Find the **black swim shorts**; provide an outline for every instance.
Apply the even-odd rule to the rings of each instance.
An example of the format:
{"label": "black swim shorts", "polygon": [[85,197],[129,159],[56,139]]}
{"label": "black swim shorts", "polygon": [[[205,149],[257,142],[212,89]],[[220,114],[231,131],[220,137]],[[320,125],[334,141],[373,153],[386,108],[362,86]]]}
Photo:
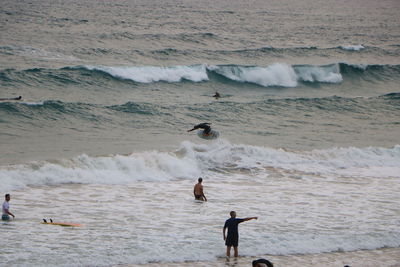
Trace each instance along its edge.
{"label": "black swim shorts", "polygon": [[239,236],[237,235],[231,235],[233,234],[229,235],[229,233],[226,239],[225,244],[227,246],[231,246],[236,247],[238,246]]}

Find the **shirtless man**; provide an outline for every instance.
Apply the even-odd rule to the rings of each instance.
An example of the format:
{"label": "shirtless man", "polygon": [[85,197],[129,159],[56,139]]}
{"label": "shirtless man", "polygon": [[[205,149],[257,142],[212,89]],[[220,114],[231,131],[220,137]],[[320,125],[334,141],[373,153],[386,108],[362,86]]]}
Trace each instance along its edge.
{"label": "shirtless man", "polygon": [[194,187],[194,192],[193,190],[194,196],[196,200],[207,201],[207,199],[204,194],[203,190],[202,181],[202,177],[198,178],[198,182]]}

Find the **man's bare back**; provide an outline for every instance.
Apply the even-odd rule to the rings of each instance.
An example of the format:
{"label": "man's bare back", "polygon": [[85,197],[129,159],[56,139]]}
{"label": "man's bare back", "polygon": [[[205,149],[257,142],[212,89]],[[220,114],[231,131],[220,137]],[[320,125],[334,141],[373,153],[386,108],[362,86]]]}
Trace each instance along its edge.
{"label": "man's bare back", "polygon": [[207,201],[207,199],[204,194],[203,189],[203,187],[201,183],[202,183],[202,178],[200,178],[199,177],[198,182],[194,187],[194,192],[193,190],[194,196],[196,200]]}

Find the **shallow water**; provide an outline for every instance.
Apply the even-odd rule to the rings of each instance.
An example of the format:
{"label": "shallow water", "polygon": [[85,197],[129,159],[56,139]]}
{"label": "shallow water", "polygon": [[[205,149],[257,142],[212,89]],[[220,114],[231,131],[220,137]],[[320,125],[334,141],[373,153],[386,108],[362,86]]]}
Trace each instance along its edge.
{"label": "shallow water", "polygon": [[[62,184],[50,186],[32,186],[13,192],[12,204],[18,211],[16,220],[2,225],[8,230],[5,234],[15,252],[3,251],[2,259],[11,264],[17,263],[12,256],[18,256],[18,265],[38,264],[61,265],[111,265],[126,263],[197,261],[210,261],[223,256],[225,250],[222,238],[222,227],[231,210],[237,210],[238,217],[259,216],[258,220],[244,223],[240,226],[241,240],[240,255],[253,256],[262,255],[266,251],[274,256],[298,253],[304,254],[337,251],[350,251],[364,249],[373,249],[385,246],[399,247],[398,226],[399,210],[398,187],[398,176],[386,177],[352,175],[352,168],[343,168],[343,175],[296,170],[293,166],[267,167],[260,163],[258,169],[235,166],[226,166],[217,170],[203,170],[205,191],[209,201],[204,203],[193,200],[192,190],[195,180],[190,178],[164,179],[153,181],[146,181],[123,175],[123,160],[119,160],[120,172],[99,173],[80,184]],[[42,218],[51,218],[55,221],[82,223],[85,227],[73,228],[39,224]],[[62,173],[80,171],[75,168],[59,169],[59,176],[64,177]],[[174,164],[166,164],[162,171],[173,168]],[[23,248],[30,248],[22,254],[13,254]],[[206,157],[206,152],[198,152],[197,157]],[[48,183],[60,183],[49,179]],[[242,158],[239,165],[246,161]],[[25,238],[29,230],[29,239]]]}

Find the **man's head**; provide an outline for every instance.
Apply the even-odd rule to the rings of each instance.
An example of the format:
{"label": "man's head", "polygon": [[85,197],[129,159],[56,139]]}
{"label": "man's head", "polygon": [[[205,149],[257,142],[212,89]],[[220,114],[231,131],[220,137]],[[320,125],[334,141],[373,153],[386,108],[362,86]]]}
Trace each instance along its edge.
{"label": "man's head", "polygon": [[235,211],[231,211],[230,214],[231,218],[235,218],[236,216],[236,212]]}
{"label": "man's head", "polygon": [[202,178],[200,178],[202,177],[198,178],[198,182],[201,183],[202,183]]}
{"label": "man's head", "polygon": [[273,267],[273,264],[269,261],[265,259],[257,259],[259,260],[255,260],[252,262],[252,266],[255,267]]}
{"label": "man's head", "polygon": [[10,200],[10,194],[5,194],[5,200],[8,201]]}

